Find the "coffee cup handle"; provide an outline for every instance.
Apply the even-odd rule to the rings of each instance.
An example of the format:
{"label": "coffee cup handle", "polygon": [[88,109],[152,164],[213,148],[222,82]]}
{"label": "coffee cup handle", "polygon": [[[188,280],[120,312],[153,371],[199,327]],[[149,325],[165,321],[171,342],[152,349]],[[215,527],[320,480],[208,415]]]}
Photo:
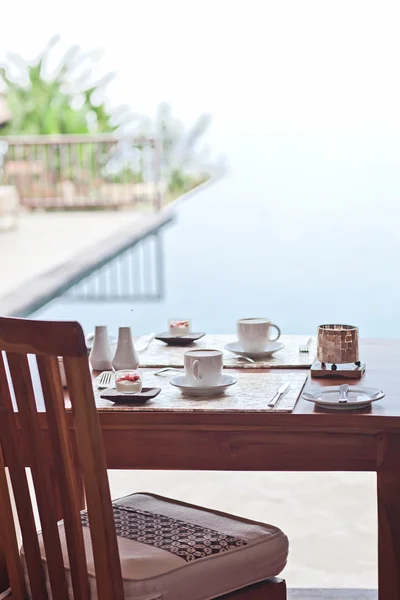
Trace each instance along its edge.
{"label": "coffee cup handle", "polygon": [[276,325],[271,323],[270,326],[271,327],[275,328],[277,331],[277,336],[274,338],[270,338],[269,342],[270,341],[274,341],[278,340],[281,335],[281,331],[279,327]]}
{"label": "coffee cup handle", "polygon": [[200,376],[199,369],[200,364],[198,360],[196,360],[193,362],[192,369],[192,373],[195,380],[198,381],[200,380]]}

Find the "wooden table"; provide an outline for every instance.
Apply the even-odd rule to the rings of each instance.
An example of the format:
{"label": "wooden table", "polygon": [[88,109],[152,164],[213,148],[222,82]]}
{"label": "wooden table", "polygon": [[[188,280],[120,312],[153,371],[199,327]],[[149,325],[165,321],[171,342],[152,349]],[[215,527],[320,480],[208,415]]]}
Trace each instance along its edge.
{"label": "wooden table", "polygon": [[[379,600],[400,600],[400,341],[373,341],[362,344],[360,356],[368,365],[362,383],[385,390],[387,396],[366,412],[336,413],[315,410],[313,405],[300,399],[292,414],[268,413],[201,411],[166,411],[126,410],[99,411],[109,469],[223,470],[233,471],[377,471],[379,546]],[[333,383],[325,380],[313,380],[309,385],[328,385]],[[46,420],[43,414],[42,427],[46,430]]]}

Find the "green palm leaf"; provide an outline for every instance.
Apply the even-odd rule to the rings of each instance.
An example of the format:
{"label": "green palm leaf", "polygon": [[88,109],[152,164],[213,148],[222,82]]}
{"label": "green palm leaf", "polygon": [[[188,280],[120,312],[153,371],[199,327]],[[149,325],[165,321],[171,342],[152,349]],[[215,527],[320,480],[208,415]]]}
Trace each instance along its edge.
{"label": "green palm leaf", "polygon": [[[0,68],[0,79],[5,89],[6,100],[12,114],[11,122],[2,130],[3,134],[64,134],[107,132],[114,132],[118,126],[112,121],[112,114],[103,102],[93,102],[93,98],[99,95],[112,78],[112,74],[107,75],[97,82],[90,81],[93,70],[94,57],[83,53],[78,46],[71,46],[64,55],[52,76],[46,75],[46,67],[54,48],[59,41],[59,36],[53,36],[35,61],[31,62],[25,61],[19,54],[12,53],[8,55],[6,64]],[[75,99],[83,93],[83,102],[78,109],[74,107]],[[87,68],[82,72],[84,63],[88,63]],[[75,74],[79,66],[81,74]],[[18,74],[13,75],[16,67]]]}

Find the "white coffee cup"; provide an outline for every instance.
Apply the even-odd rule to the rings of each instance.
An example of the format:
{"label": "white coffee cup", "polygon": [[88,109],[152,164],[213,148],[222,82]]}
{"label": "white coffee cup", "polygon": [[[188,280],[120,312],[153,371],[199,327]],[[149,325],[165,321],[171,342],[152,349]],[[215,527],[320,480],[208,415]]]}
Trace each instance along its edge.
{"label": "white coffee cup", "polygon": [[212,386],[217,384],[220,382],[223,365],[223,355],[221,351],[212,349],[195,349],[185,352],[184,357],[185,374],[189,384],[195,386]]}
{"label": "white coffee cup", "polygon": [[[240,344],[245,352],[262,352],[266,346],[268,342],[277,340],[281,334],[279,327],[266,318],[244,318],[237,321],[237,333]],[[269,336],[271,328],[275,328],[277,331],[277,336],[271,339]]]}

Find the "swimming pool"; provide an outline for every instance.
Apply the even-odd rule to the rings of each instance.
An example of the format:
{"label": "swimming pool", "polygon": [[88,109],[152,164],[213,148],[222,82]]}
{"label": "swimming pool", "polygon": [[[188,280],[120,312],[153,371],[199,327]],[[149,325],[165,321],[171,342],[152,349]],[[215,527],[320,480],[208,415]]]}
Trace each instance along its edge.
{"label": "swimming pool", "polygon": [[167,318],[192,318],[194,329],[215,333],[234,332],[236,319],[245,316],[268,316],[286,332],[308,334],[323,322],[343,322],[359,325],[362,337],[400,337],[398,266],[400,257],[400,197],[399,140],[395,138],[371,138],[330,136],[269,136],[260,136],[231,146],[231,174],[176,206],[174,222],[137,244],[68,291],[34,313],[34,318],[79,320],[86,331],[92,331],[94,324],[105,323],[113,334],[119,325],[130,324],[137,335],[165,329]]}

